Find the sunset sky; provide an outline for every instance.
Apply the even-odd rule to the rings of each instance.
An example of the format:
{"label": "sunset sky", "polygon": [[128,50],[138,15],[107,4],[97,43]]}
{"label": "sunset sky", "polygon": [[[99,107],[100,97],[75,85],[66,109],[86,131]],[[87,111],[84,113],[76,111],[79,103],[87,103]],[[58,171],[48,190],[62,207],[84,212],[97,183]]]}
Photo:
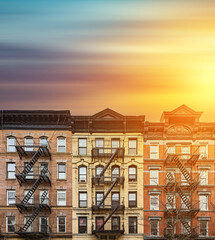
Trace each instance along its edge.
{"label": "sunset sky", "polygon": [[215,1],[203,0],[129,0],[39,0],[35,1],[23,0],[0,0],[0,109],[69,109],[71,113],[84,115],[93,114],[108,107],[122,114],[129,115],[146,115],[146,119],[152,121],[159,121],[162,111],[170,111],[179,106],[185,104],[197,111],[203,111],[202,121],[215,121]]}

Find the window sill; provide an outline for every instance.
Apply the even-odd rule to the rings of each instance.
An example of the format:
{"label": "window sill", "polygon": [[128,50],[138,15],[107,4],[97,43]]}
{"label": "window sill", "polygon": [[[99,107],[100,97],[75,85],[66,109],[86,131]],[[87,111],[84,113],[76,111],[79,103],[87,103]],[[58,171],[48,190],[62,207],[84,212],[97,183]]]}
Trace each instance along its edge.
{"label": "window sill", "polygon": [[67,181],[67,179],[57,179],[57,181]]}
{"label": "window sill", "polygon": [[5,180],[13,181],[17,179],[16,178],[10,179],[12,178],[6,178]]}

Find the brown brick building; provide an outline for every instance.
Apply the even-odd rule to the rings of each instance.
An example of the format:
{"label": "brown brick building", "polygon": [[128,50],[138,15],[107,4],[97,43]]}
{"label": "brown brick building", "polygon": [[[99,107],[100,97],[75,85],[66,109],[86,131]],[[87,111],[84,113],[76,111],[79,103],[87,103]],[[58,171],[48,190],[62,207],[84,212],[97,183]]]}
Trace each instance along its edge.
{"label": "brown brick building", "polygon": [[69,111],[1,111],[0,118],[1,131],[0,140],[0,163],[1,167],[0,182],[0,237],[9,238],[31,238],[44,239],[48,238],[103,239],[215,239],[215,123],[200,122],[201,114],[183,105],[172,111],[163,113],[160,122],[151,122],[145,121],[145,116],[124,116],[110,109],[106,109],[91,116],[72,116]]}

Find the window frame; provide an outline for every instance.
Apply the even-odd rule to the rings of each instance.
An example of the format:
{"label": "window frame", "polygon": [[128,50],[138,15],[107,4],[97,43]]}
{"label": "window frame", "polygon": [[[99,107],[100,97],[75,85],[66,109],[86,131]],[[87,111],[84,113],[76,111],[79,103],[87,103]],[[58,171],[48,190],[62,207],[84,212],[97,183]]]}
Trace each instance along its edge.
{"label": "window frame", "polygon": [[[150,172],[150,185],[155,186],[159,185],[159,170],[155,169],[151,169]],[[154,177],[153,176],[153,172],[157,174],[154,174],[158,176]]]}
{"label": "window frame", "polygon": [[[7,162],[7,179],[16,179],[16,175],[15,177],[16,171],[16,163],[14,162]],[[9,172],[9,165],[13,165],[12,164],[14,165],[14,171],[12,171],[10,170]],[[14,173],[14,177],[9,177],[10,173]]]}
{"label": "window frame", "polygon": [[[116,149],[120,148],[120,138],[112,138],[111,141],[111,152],[114,153]],[[113,141],[118,142],[117,147],[113,146],[113,142],[115,142]]]}
{"label": "window frame", "polygon": [[[116,206],[120,205],[120,191],[115,191],[117,192],[111,192],[111,204],[112,206]],[[118,195],[118,200],[113,200],[113,195],[116,194]]]}
{"label": "window frame", "polygon": [[[12,136],[7,136],[7,152],[13,153],[11,152],[16,152],[16,147],[14,146],[16,146],[16,137]],[[12,145],[14,144],[11,145],[12,144],[8,142],[11,140],[13,140],[11,139],[15,140],[13,143],[15,143],[15,145]]]}
{"label": "window frame", "polygon": [[[199,207],[200,211],[208,211],[208,195],[199,195]],[[200,198],[203,198],[204,196],[206,201],[204,202],[205,201]]]}
{"label": "window frame", "polygon": [[[137,180],[137,166],[135,165],[130,165],[128,169],[128,181],[131,182],[136,182]],[[130,172],[130,168],[131,169],[134,168],[135,170],[135,174],[131,174]],[[134,178],[130,177],[133,176],[134,176]]]}
{"label": "window frame", "polygon": [[[95,219],[95,224],[96,226],[95,227],[97,231],[99,230],[100,226],[97,225],[97,221],[98,219],[102,219],[103,224],[102,222],[103,225],[105,217],[103,216],[96,216]],[[103,228],[100,230],[104,230],[104,226]],[[101,226],[102,226],[102,225],[101,224]]]}
{"label": "window frame", "polygon": [[[87,229],[88,225],[87,227],[88,221],[87,217],[83,216],[82,217],[78,217],[78,233],[81,234],[87,234],[88,232],[88,227]],[[82,219],[86,220],[86,225],[82,227],[84,228],[85,226],[85,231],[83,232],[81,231],[80,220]]]}
{"label": "window frame", "polygon": [[[159,210],[159,195],[157,194],[152,194],[154,195],[150,195],[150,210],[155,211]],[[152,201],[153,199],[157,201],[156,204],[152,204]]]}
{"label": "window frame", "polygon": [[[57,176],[58,178],[56,179],[61,180],[66,180],[66,168],[66,164],[64,163],[58,163],[57,166]],[[59,171],[59,168],[60,166],[64,166],[65,168],[65,172],[63,171]],[[65,176],[65,177],[60,177],[60,174],[65,174],[62,176]]]}
{"label": "window frame", "polygon": [[[208,221],[203,220],[199,220],[199,235],[202,236],[208,236]],[[201,226],[202,223],[206,223],[206,228],[204,229],[202,229]],[[201,232],[201,229],[204,231],[205,231],[206,234],[201,234],[202,230]]]}
{"label": "window frame", "polygon": [[[28,152],[34,151],[34,138],[31,136],[28,136],[24,137],[24,139],[25,151]],[[29,140],[33,141],[29,143],[26,142]]]}
{"label": "window frame", "polygon": [[[137,155],[137,147],[138,143],[137,138],[129,138],[128,141],[128,155]],[[133,141],[135,141],[135,145],[137,146],[134,147],[130,147],[130,143]]]}
{"label": "window frame", "polygon": [[[87,142],[87,138],[78,138],[78,155],[83,155],[83,156],[87,155]],[[80,146],[80,142],[82,141],[85,141],[86,145],[86,146]],[[82,150],[84,150],[83,154],[82,151]]]}
{"label": "window frame", "polygon": [[[97,165],[95,168],[95,176],[97,176],[98,177],[101,173],[103,171],[104,167],[103,165]],[[98,175],[97,173],[98,168],[99,168],[101,168],[102,169]]]}
{"label": "window frame", "polygon": [[[155,219],[151,219],[150,222],[150,235],[153,236],[159,236],[159,220]],[[156,227],[157,234],[156,235],[152,234],[152,223],[156,223],[157,225],[157,229]]]}
{"label": "window frame", "polygon": [[[43,233],[48,233],[49,231],[49,217],[45,216],[39,216],[39,231]],[[41,224],[43,218],[46,218],[47,220],[47,225]],[[42,227],[43,225],[48,227],[46,228],[47,230],[46,231],[42,231]]]}
{"label": "window frame", "polygon": [[[66,233],[66,216],[58,216],[57,219],[57,232],[60,233]],[[58,226],[63,225],[65,229],[65,231],[60,231],[60,227]],[[63,218],[64,220],[64,224],[60,224],[60,220],[59,222],[60,218]]]}
{"label": "window frame", "polygon": [[[6,232],[9,233],[14,233],[16,230],[16,220],[15,216],[6,216]],[[13,218],[14,220],[14,224],[9,224],[8,222],[9,218]],[[14,231],[9,231],[9,226],[14,226]]]}
{"label": "window frame", "polygon": [[[83,165],[80,165],[78,168],[78,182],[81,183],[86,183],[87,182],[87,166]],[[80,173],[80,169],[83,168],[86,170],[86,173],[84,174]],[[85,180],[83,182],[81,179],[82,176],[85,176]]]}
{"label": "window frame", "polygon": [[[159,144],[150,144],[150,159],[159,159]],[[152,149],[156,147],[156,150]]]}
{"label": "window frame", "polygon": [[[46,146],[47,148],[49,144],[48,143],[48,137],[46,136],[42,136],[39,138],[40,142],[40,146],[44,146],[45,147]],[[45,140],[47,142],[45,144],[41,142]]]}
{"label": "window frame", "polygon": [[[129,191],[128,194],[128,207],[131,208],[136,208],[137,206],[137,191]],[[135,196],[135,200],[130,200],[130,194],[134,194]]]}
{"label": "window frame", "polygon": [[[121,221],[120,216],[112,216],[111,219],[111,230],[116,230],[120,230],[120,219]],[[118,229],[115,228],[114,224],[113,224],[115,219],[117,219],[117,226],[116,224],[117,228]]]}
{"label": "window frame", "polygon": [[[111,177],[112,181],[115,181],[117,177],[118,179],[120,176],[120,166],[116,165],[113,165],[111,168]],[[117,174],[113,174],[113,171],[116,169],[118,169],[119,173]]]}
{"label": "window frame", "polygon": [[[7,206],[12,206],[16,204],[16,190],[7,190]],[[9,193],[13,193],[14,194],[14,198],[9,198]],[[14,199],[14,203],[10,203],[11,199]]]}
{"label": "window frame", "polygon": [[[67,202],[66,199],[67,201],[66,196],[66,191],[64,190],[57,190],[57,206],[66,206]],[[63,193],[65,194],[65,203],[63,204],[59,204],[60,200],[59,202],[59,194],[60,194]]]}
{"label": "window frame", "polygon": [[[98,147],[98,150],[99,154],[103,154],[104,152],[104,138],[96,138],[95,141],[95,145],[97,149]],[[101,145],[100,147],[100,143],[102,143]]]}
{"label": "window frame", "polygon": [[[66,151],[66,137],[62,136],[58,136],[57,139],[57,152],[60,153],[65,153]],[[59,149],[62,148],[62,150]],[[63,143],[61,142],[64,141]]]}
{"label": "window frame", "polygon": [[[129,229],[128,227],[129,232],[127,233],[132,234],[137,234],[138,232],[138,224],[137,220],[138,222],[137,216],[129,216],[128,219],[128,223]],[[135,226],[130,225],[133,223],[136,223],[136,228],[135,230]],[[135,221],[133,222],[130,220],[134,220],[135,218]]]}
{"label": "window frame", "polygon": [[[87,192],[85,191],[79,191],[79,208],[87,208],[87,200],[88,200],[87,196]],[[86,200],[81,200],[81,196],[83,193],[86,197]],[[86,204],[83,206],[82,206],[81,202],[84,203]]]}

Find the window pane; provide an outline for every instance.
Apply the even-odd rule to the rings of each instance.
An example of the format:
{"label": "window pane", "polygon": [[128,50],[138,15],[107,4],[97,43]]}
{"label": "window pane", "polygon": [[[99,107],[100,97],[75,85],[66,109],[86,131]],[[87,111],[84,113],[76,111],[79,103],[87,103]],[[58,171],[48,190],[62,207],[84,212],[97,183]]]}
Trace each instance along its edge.
{"label": "window pane", "polygon": [[66,170],[66,165],[64,164],[59,164],[58,166],[59,172],[65,172]]}
{"label": "window pane", "polygon": [[87,140],[85,139],[79,139],[79,147],[87,147]]}
{"label": "window pane", "polygon": [[136,140],[129,140],[129,148],[136,148]]}
{"label": "window pane", "polygon": [[82,155],[86,155],[87,153],[87,149],[85,148],[79,148],[79,154]]}
{"label": "window pane", "polygon": [[134,201],[136,200],[136,193],[129,193],[129,200]]}
{"label": "window pane", "polygon": [[15,163],[8,163],[8,171],[15,171]]}
{"label": "window pane", "polygon": [[100,167],[96,167],[96,174],[97,176],[101,174],[100,173],[103,171],[103,167],[99,166]]}
{"label": "window pane", "polygon": [[134,167],[130,167],[129,170],[129,174],[136,174],[136,168]]}

